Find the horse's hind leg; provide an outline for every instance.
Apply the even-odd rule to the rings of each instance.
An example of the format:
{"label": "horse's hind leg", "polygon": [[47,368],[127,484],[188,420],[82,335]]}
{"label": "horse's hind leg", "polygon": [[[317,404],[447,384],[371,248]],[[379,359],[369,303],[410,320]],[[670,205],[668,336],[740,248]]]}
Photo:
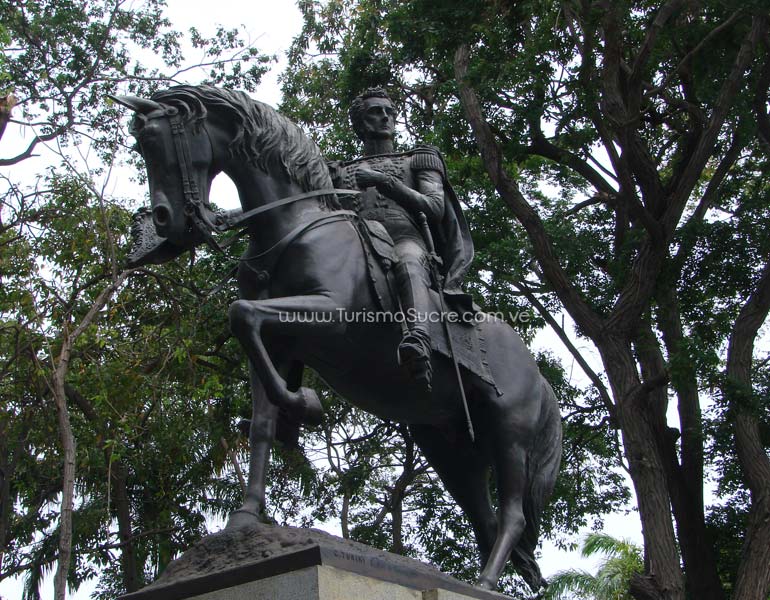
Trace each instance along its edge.
{"label": "horse's hind leg", "polygon": [[501,574],[514,548],[525,528],[525,518],[523,508],[523,498],[526,491],[526,449],[512,436],[507,436],[507,443],[493,443],[499,507],[497,535],[489,558],[478,581],[478,586],[490,589],[496,589]]}
{"label": "horse's hind leg", "polygon": [[250,363],[250,382],[252,402],[252,415],[249,431],[249,438],[250,454],[248,483],[243,505],[231,514],[228,521],[228,527],[237,527],[257,522],[264,522],[268,520],[264,512],[265,504],[266,476],[270,453],[275,436],[278,408],[268,400],[263,386],[252,365]]}
{"label": "horse's hind leg", "polygon": [[460,506],[470,522],[475,534],[481,555],[481,566],[485,565],[493,546],[497,530],[497,520],[490,500],[489,489],[490,466],[469,440],[465,431],[458,431],[456,438],[450,441],[445,433],[435,427],[427,425],[411,425],[410,432],[451,495]]}

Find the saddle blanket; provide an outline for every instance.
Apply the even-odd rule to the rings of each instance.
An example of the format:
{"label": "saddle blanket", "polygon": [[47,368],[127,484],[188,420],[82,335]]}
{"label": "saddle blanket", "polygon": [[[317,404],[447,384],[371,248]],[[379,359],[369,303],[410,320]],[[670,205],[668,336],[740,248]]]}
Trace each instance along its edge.
{"label": "saddle blanket", "polygon": [[[499,395],[501,394],[490,371],[487,359],[487,345],[481,329],[481,321],[495,318],[481,313],[469,314],[469,323],[459,322],[461,314],[450,312],[444,316],[446,323],[437,318],[427,320],[433,349],[448,358],[452,357],[447,337],[447,330],[451,336],[453,354],[460,366],[481,378],[485,382],[493,386]],[[431,290],[434,304],[436,309],[434,313],[437,317],[441,315],[437,291]]]}

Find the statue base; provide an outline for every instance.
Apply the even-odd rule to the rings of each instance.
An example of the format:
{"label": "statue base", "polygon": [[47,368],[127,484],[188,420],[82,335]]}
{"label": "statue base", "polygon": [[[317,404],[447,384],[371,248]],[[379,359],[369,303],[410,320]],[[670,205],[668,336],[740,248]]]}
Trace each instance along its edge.
{"label": "statue base", "polygon": [[120,600],[469,600],[507,600],[508,596],[474,587],[444,574],[431,566],[416,560],[374,549],[362,544],[345,540],[318,530],[271,526],[259,524],[227,529],[203,538],[178,559],[172,562],[157,581],[136,592],[122,596]]}

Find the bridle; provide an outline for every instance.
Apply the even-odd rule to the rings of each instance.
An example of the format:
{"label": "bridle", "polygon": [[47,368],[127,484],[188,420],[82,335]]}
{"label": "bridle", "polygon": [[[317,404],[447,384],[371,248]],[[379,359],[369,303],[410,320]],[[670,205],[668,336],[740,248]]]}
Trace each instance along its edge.
{"label": "bridle", "polygon": [[[168,118],[176,152],[182,181],[184,205],[183,209],[185,214],[192,223],[194,228],[201,234],[208,245],[214,250],[223,251],[212,234],[217,228],[209,218],[209,210],[203,201],[197,184],[192,176],[192,163],[189,140],[186,128],[177,108],[173,107],[165,107],[162,114]],[[209,139],[208,133],[205,129],[205,125],[201,124]]]}
{"label": "bridle", "polygon": [[[276,208],[309,198],[336,194],[345,195],[359,195],[361,191],[331,188],[305,192],[281,199],[239,214],[214,213],[203,200],[192,173],[192,163],[189,139],[185,125],[176,107],[164,106],[161,111],[142,116],[147,120],[163,117],[168,118],[181,175],[184,205],[183,210],[195,229],[202,235],[205,241],[211,248],[221,252],[223,249],[213,236],[214,231],[220,233],[245,225],[255,217]],[[205,124],[201,123],[202,128],[210,140]],[[214,214],[214,221],[209,217]]]}

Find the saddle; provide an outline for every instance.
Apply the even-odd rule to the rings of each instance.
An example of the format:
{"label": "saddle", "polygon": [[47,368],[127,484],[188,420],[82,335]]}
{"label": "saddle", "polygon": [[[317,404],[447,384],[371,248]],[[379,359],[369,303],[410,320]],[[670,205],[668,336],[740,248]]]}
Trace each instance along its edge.
{"label": "saddle", "polygon": [[[438,285],[434,281],[434,287],[430,291],[432,307],[427,318],[432,350],[452,359],[452,349],[459,365],[491,385],[500,394],[491,373],[487,360],[487,347],[480,325],[485,320],[491,320],[495,318],[482,312],[474,305],[472,310],[467,310],[463,304],[454,308],[456,296],[445,294],[444,305],[448,307],[447,313],[442,313],[442,303],[439,297]],[[395,260],[394,243],[390,235],[379,221],[360,219],[358,228],[367,262],[370,286],[381,310],[399,306],[395,283],[391,267]],[[374,262],[378,263],[385,275],[384,279],[377,277]],[[451,351],[449,341],[447,336],[451,336]]]}

